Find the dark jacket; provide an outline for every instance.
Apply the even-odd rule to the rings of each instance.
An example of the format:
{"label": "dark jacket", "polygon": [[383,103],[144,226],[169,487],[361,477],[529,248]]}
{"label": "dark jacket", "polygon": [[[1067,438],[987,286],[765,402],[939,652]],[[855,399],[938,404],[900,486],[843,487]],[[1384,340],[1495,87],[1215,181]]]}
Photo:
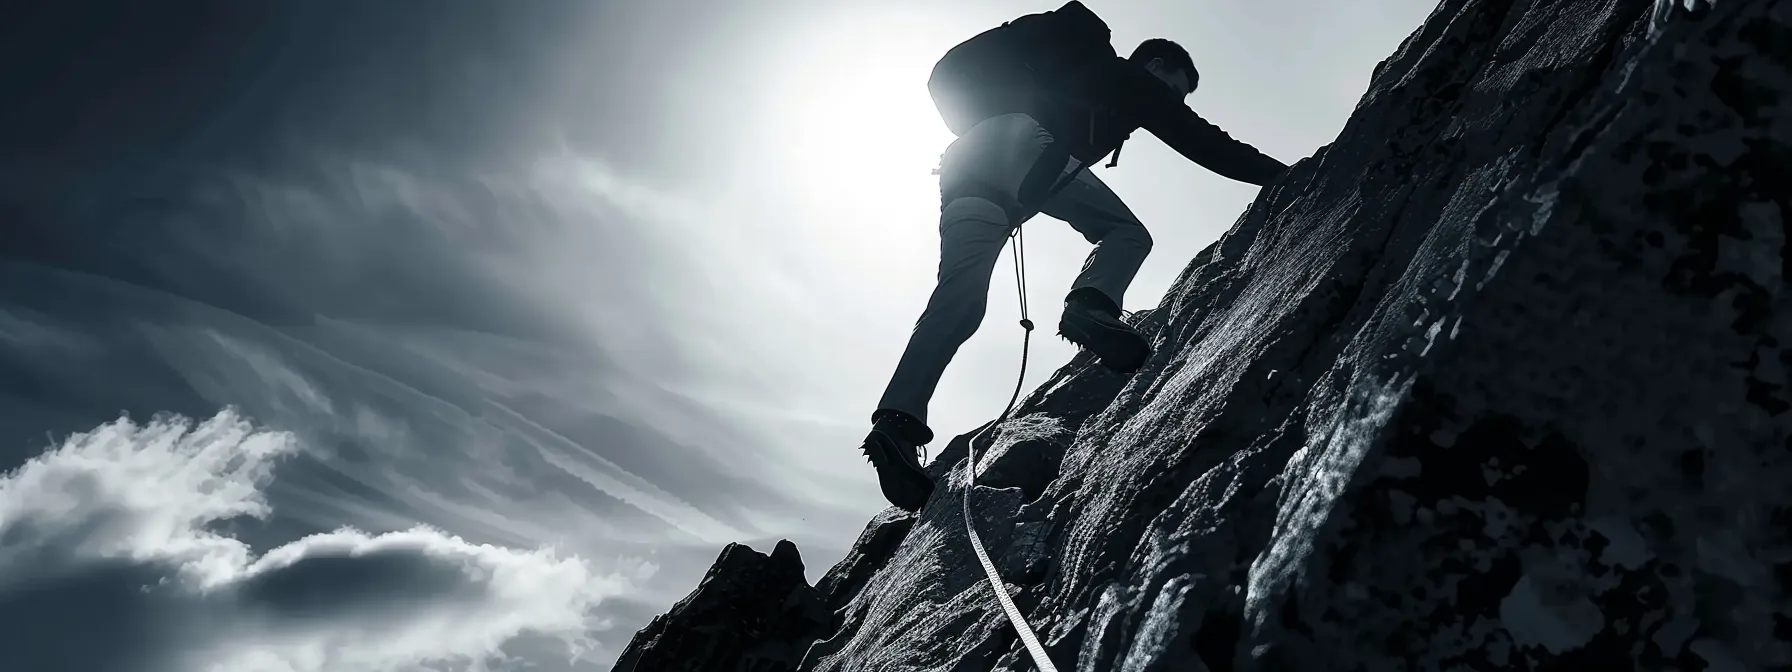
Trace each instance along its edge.
{"label": "dark jacket", "polygon": [[944,119],[957,135],[983,119],[1014,112],[1030,114],[1060,142],[1068,142],[1071,154],[1088,165],[1114,152],[1131,133],[1142,128],[1191,161],[1227,178],[1264,186],[1288,167],[1283,163],[1234,138],[1190,109],[1174,90],[1143,67],[1117,55],[1111,44],[1109,26],[1079,1],[1072,0],[1058,10],[1025,16],[972,38],[952,49],[936,66],[928,86]]}

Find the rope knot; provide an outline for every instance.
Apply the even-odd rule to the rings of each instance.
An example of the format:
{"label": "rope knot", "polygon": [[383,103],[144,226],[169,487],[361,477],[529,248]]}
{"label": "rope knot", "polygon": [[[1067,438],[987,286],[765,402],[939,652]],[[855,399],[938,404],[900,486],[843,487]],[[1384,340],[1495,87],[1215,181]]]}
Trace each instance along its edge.
{"label": "rope knot", "polygon": [[1034,328],[1034,323],[1029,319],[1021,319],[1020,324],[1025,330],[1031,332]]}

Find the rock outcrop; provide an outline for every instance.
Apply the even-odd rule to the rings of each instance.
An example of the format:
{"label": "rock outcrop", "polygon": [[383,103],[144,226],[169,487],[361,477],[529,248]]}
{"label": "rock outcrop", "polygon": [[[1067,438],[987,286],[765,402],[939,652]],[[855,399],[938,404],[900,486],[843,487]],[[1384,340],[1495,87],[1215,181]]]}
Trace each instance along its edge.
{"label": "rock outcrop", "polygon": [[[1017,601],[1062,670],[1792,670],[1792,393],[1792,292],[1792,0],[1725,0],[1698,8],[1636,0],[1446,0],[1374,74],[1372,85],[1340,136],[1265,190],[1223,238],[1197,256],[1159,307],[1138,318],[1158,353],[1135,377],[1112,376],[1081,355],[1025,400],[979,452],[979,524]],[[1032,669],[967,545],[960,516],[966,437],[959,437],[929,467],[944,486],[918,515],[881,514],[817,591],[833,615],[797,667],[808,672]],[[628,655],[682,659],[645,635]],[[713,657],[697,669],[754,669],[747,663]],[[648,630],[689,628],[679,608]]]}
{"label": "rock outcrop", "polygon": [[638,632],[614,669],[631,672],[655,672],[727,670],[743,672],[787,672],[795,669],[812,641],[828,632],[829,613],[826,605],[804,577],[804,567],[795,544],[780,540],[769,557],[741,544],[728,544],[694,592]]}

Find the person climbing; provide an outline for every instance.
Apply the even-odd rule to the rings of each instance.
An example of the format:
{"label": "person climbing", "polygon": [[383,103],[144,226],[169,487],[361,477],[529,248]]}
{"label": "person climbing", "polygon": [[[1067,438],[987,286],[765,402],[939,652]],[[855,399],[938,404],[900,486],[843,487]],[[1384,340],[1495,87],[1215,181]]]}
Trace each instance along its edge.
{"label": "person climbing", "polygon": [[949,50],[934,67],[927,87],[943,120],[956,137],[943,154],[938,171],[941,196],[938,280],[878,405],[861,449],[878,473],[882,493],[896,507],[915,512],[928,500],[935,486],[919,462],[918,450],[934,438],[926,422],[928,404],[949,362],[982,323],[993,269],[1010,234],[1039,212],[1066,222],[1094,245],[1064,302],[1058,335],[1095,355],[1104,367],[1123,374],[1133,374],[1151,355],[1151,345],[1121,318],[1122,297],[1153,246],[1152,237],[1120,198],[1084,167],[1117,152],[1133,131],[1143,128],[1189,160],[1223,176],[1262,187],[1282,173],[1288,166],[1223,132],[1184,103],[1200,77],[1186,49],[1162,37],[1144,41],[1126,59],[1117,56],[1107,23],[1079,1],[1073,0],[1056,10],[1026,15],[979,34]]}

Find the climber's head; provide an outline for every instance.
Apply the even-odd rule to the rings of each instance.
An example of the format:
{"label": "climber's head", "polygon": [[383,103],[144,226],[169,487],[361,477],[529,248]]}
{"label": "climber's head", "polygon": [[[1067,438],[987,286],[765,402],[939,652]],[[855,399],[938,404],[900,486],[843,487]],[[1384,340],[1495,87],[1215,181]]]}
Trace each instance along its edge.
{"label": "climber's head", "polygon": [[1144,66],[1147,70],[1185,97],[1193,91],[1198,84],[1199,75],[1188,52],[1175,42],[1161,38],[1154,38],[1142,42],[1129,57],[1130,61]]}

